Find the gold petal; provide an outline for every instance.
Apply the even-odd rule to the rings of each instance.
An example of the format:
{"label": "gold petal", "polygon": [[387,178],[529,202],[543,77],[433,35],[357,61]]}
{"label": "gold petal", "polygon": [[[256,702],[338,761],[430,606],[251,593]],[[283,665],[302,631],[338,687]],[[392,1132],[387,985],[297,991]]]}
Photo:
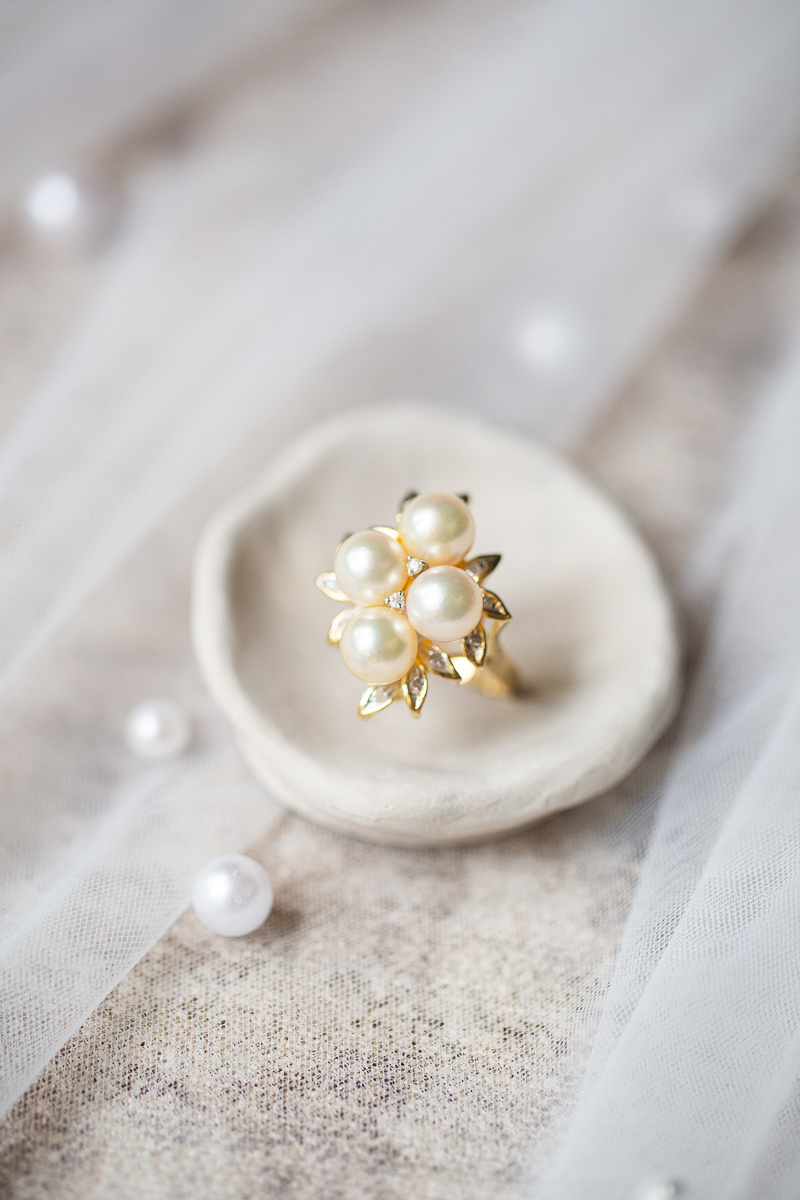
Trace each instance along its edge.
{"label": "gold petal", "polygon": [[463,568],[478,584],[496,569],[501,559],[501,555],[496,554],[478,556],[473,558],[466,563]]}
{"label": "gold petal", "polygon": [[481,589],[483,598],[483,613],[495,620],[502,621],[511,619],[511,615],[508,611],[500,598],[494,593],[485,589]]}
{"label": "gold petal", "polygon": [[358,715],[363,718],[367,718],[389,706],[401,693],[401,680],[389,684],[370,686],[361,695],[358,706]]}
{"label": "gold petal", "polygon": [[477,667],[482,667],[486,654],[486,637],[481,621],[463,640],[461,644],[466,658]]}
{"label": "gold petal", "polygon": [[319,590],[329,598],[338,602],[347,602],[351,599],[342,592],[338,585],[334,572],[323,572],[316,577],[316,585]]}
{"label": "gold petal", "polygon": [[417,497],[419,493],[413,490],[409,490],[402,498],[399,503],[396,516],[399,524],[400,517],[403,510],[406,505],[411,500]]}
{"label": "gold petal", "polygon": [[418,645],[419,658],[424,666],[429,670],[447,679],[458,680],[460,677],[449,655],[439,647],[426,639],[420,639]]}
{"label": "gold petal", "polygon": [[428,684],[426,671],[419,663],[415,663],[404,678],[402,685],[403,694],[410,709],[414,715],[419,716],[427,694]]}
{"label": "gold petal", "polygon": [[328,630],[327,639],[329,645],[337,645],[341,639],[345,626],[354,614],[358,611],[360,606],[353,606],[342,610],[335,616]]}
{"label": "gold petal", "polygon": [[382,526],[374,526],[370,528],[375,531],[381,532],[399,542],[399,534],[398,530],[392,527]]}

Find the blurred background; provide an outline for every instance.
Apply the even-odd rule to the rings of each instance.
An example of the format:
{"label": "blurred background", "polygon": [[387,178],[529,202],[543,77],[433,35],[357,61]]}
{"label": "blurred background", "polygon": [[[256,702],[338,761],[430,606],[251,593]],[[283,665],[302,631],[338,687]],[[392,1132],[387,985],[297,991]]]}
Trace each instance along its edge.
{"label": "blurred background", "polygon": [[[738,965],[688,932],[679,1000],[646,991],[709,870],[731,879],[724,838],[758,806],[761,751],[794,714],[797,655],[795,554],[796,357],[800,287],[800,6],[793,0],[199,0],[8,3],[0,14],[0,750],[3,826],[0,920],[4,1123],[0,1128],[0,1178],[8,1196],[66,1195],[414,1197],[675,1195],[789,1197],[796,1160],[787,1149],[794,1016],[763,1017],[759,996],[793,991],[780,960],[764,967],[763,950],[797,934],[797,913],[780,908],[794,880],[772,859],[754,942]],[[630,781],[605,798],[495,846],[432,853],[364,847],[286,816],[251,783],[195,672],[187,633],[192,552],[207,516],[297,433],[330,412],[411,397],[484,417],[566,451],[624,505],[652,545],[682,613],[690,683],[689,714]],[[279,902],[269,939],[222,949],[183,912],[192,875],[212,854],[250,848],[271,869]],[[129,709],[151,695],[179,703],[195,728],[189,752],[144,772],[122,736]],[[748,977],[754,990],[738,998],[738,1053],[715,1046],[710,1015],[687,1042],[681,1015],[707,987],[709,1014]],[[727,965],[712,985],[692,973],[704,952]],[[704,770],[747,745],[720,787]],[[701,1062],[715,1063],[721,1094],[703,1094]],[[747,887],[713,908],[732,919]],[[793,752],[777,773],[791,793]],[[749,591],[761,577],[775,604]],[[800,846],[794,827],[779,844]]]}

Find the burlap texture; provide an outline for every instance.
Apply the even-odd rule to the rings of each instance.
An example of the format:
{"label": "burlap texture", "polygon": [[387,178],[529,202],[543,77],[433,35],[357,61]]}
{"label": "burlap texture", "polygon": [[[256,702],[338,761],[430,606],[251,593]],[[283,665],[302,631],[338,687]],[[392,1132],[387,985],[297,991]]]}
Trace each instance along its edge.
{"label": "burlap texture", "polygon": [[[388,850],[333,835],[288,815],[253,852],[275,880],[276,910],[260,932],[235,942],[213,937],[188,912],[113,992],[17,1105],[0,1132],[0,1188],[8,1197],[202,1197],[206,1200],[269,1196],[358,1200],[474,1198],[518,1193],[532,1159],[545,1148],[582,1063],[622,928],[647,827],[647,812],[620,837],[621,818],[634,812],[664,744],[644,767],[614,793],[492,845],[443,851]],[[721,493],[731,441],[777,358],[800,278],[800,202],[794,182],[721,267],[675,332],[577,451],[580,463],[625,504],[652,543],[674,587],[686,565],[694,538]],[[172,620],[186,611],[181,598]]]}

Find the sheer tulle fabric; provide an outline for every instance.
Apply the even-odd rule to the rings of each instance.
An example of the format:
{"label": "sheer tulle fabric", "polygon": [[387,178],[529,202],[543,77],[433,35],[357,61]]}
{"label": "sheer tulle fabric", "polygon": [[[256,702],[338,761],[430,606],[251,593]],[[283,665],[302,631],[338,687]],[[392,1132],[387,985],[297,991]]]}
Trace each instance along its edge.
{"label": "sheer tulle fabric", "polygon": [[[194,752],[179,764],[138,773],[97,719],[116,681],[95,645],[71,677],[63,668],[62,632],[102,586],[113,589],[128,557],[250,432],[272,421],[281,436],[343,400],[318,399],[332,364],[370,359],[376,343],[402,346],[385,377],[368,373],[362,401],[410,392],[475,410],[568,445],[665,327],[718,249],[754,208],[798,126],[798,7],[780,0],[665,4],[568,0],[558,5],[506,3],[482,11],[442,6],[430,21],[413,12],[397,18],[403,38],[378,40],[341,71],[341,88],[315,83],[313,48],[263,91],[275,123],[232,119],[235,136],[201,139],[173,162],[134,173],[124,224],[80,325],[0,449],[0,724],[4,731],[4,839],[0,935],[3,1105],[7,1106],[186,905],[191,874],[213,854],[246,848],[275,816],[253,787],[233,806],[219,801],[241,769],[218,722],[203,711]],[[743,454],[730,504],[701,546],[689,593],[708,640],[675,758],[657,792],[658,818],[576,1113],[540,1189],[546,1197],[618,1196],[654,1170],[690,1176],[700,1195],[789,1195],[797,1164],[790,1138],[797,1104],[797,879],[800,833],[793,813],[797,751],[797,365],[792,366]],[[102,13],[108,69],[100,86],[116,97],[114,64],[129,24],[151,69],[137,73],[115,106],[73,95],[71,152],[99,151],[178,94],[212,86],[255,33],[265,46],[289,17],[282,7],[203,5],[223,36],[179,50],[183,7],[84,4],[61,12],[57,29],[45,10],[8,44],[7,109],[31,138],[6,152],[6,178],[15,182],[65,142],[51,103],[25,111],[31,78],[46,91],[72,62],[91,12]],[[180,60],[172,94],[165,96],[159,57],[166,42]],[[704,1159],[689,1162],[687,1144],[701,1142]],[[308,24],[321,4],[291,13]]]}

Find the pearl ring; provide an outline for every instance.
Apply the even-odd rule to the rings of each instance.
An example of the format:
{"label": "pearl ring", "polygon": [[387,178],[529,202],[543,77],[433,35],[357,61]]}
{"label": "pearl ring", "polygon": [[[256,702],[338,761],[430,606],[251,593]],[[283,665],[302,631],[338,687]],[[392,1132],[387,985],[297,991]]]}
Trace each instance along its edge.
{"label": "pearl ring", "polygon": [[497,595],[482,586],[483,580],[499,565],[499,553],[467,558],[474,541],[475,527],[467,496],[440,492],[421,494],[411,491],[402,498],[397,515],[397,528],[377,525],[363,532],[345,535],[335,551],[334,570],[318,575],[316,585],[328,598],[349,604],[334,618],[327,635],[329,645],[338,645],[344,665],[358,680],[369,685],[361,696],[357,712],[368,718],[402,697],[413,714],[419,716],[427,694],[429,672],[461,684],[473,685],[490,697],[510,694],[515,688],[515,669],[497,644],[498,634],[511,615]]}

